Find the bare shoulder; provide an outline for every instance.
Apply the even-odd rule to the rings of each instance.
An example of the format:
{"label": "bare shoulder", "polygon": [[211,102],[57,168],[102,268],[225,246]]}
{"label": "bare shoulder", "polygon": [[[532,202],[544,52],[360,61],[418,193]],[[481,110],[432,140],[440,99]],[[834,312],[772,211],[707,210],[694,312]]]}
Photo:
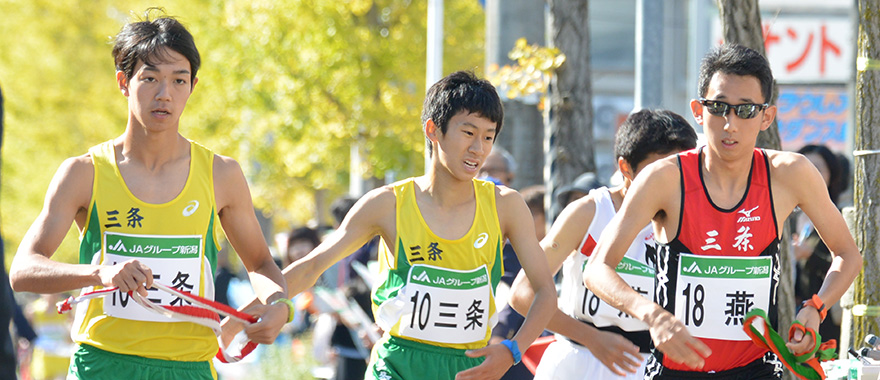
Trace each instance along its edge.
{"label": "bare shoulder", "polygon": [[364,229],[368,230],[372,233],[377,233],[388,239],[393,239],[396,235],[396,198],[392,184],[383,186],[372,190],[368,192],[359,199],[351,209],[340,227],[344,229]]}
{"label": "bare shoulder", "polygon": [[595,214],[596,208],[596,198],[595,200],[596,193],[592,192],[586,196],[580,198],[573,201],[564,207],[557,220],[562,221],[572,220],[575,221],[590,221]]}
{"label": "bare shoulder", "polygon": [[659,196],[667,196],[660,193],[664,190],[678,190],[681,178],[680,164],[676,155],[672,155],[658,160],[650,164],[640,171],[636,177],[630,192],[638,191],[642,188],[650,194],[655,194]]}
{"label": "bare shoulder", "polygon": [[232,176],[243,174],[240,164],[233,158],[214,153],[213,166],[214,177],[217,179],[228,179]]}
{"label": "bare shoulder", "polygon": [[771,150],[765,150],[769,164],[771,172],[774,176],[789,176],[793,174],[801,174],[805,171],[809,171],[809,169],[813,168],[812,163],[804,156],[798,153],[794,152]]}
{"label": "bare shoulder", "polygon": [[81,156],[71,157],[67,159],[60,165],[53,181],[52,187],[58,190],[73,196],[78,201],[82,203],[87,203],[91,196],[91,191],[95,176],[95,170],[91,155],[87,153]]}

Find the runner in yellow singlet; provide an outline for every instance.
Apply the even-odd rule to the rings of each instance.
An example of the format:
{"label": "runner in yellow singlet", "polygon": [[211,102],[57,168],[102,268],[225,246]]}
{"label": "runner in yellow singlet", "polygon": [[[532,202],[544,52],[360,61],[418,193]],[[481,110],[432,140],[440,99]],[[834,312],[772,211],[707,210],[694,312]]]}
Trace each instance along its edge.
{"label": "runner in yellow singlet", "polygon": [[[210,359],[218,352],[217,339],[209,328],[189,322],[170,321],[138,305],[126,295],[133,290],[162,305],[181,305],[182,301],[151,288],[155,281],[211,299],[220,224],[248,271],[260,304],[249,311],[263,319],[246,330],[251,340],[260,343],[272,343],[291,312],[286,303],[271,305],[275,300],[286,300],[286,287],[281,273],[272,259],[255,216],[247,184],[239,164],[231,158],[220,156],[180,135],[178,121],[195,86],[200,59],[191,34],[173,17],[146,20],[127,24],[117,36],[113,50],[118,88],[128,100],[128,121],[123,135],[91,148],[87,154],[67,159],[59,168],[47,192],[45,206],[22,241],[9,272],[14,290],[51,294],[82,288],[119,287],[119,292],[78,306],[72,335],[79,348],[71,359],[68,379],[118,379],[122,374],[128,379],[217,379]],[[81,232],[80,264],[67,264],[50,260],[74,221]]]}
{"label": "runner in yellow singlet", "polygon": [[[382,237],[380,260],[383,274],[373,289],[373,307],[377,322],[386,330],[384,336],[374,347],[366,375],[367,379],[460,379],[498,379],[520,359],[520,355],[541,332],[556,308],[555,289],[536,237],[528,208],[519,193],[506,187],[474,179],[487,157],[502,126],[503,112],[499,97],[491,84],[467,72],[456,72],[442,79],[431,87],[425,100],[422,121],[432,154],[427,174],[370,191],[357,202],[338,229],[306,257],[288,266],[284,271],[291,293],[303,291],[312,285],[323,271],[377,235]],[[529,279],[536,289],[536,297],[519,332],[512,340],[487,346],[494,315],[494,288],[502,275],[501,250],[505,237],[510,240]],[[224,338],[231,337],[237,330],[233,323],[225,323]]]}

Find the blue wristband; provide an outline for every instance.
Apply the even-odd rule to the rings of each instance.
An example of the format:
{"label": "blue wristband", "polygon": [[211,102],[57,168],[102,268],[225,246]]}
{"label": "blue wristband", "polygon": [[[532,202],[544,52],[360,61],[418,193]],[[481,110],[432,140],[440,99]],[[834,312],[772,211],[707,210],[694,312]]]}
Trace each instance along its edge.
{"label": "blue wristband", "polygon": [[514,365],[521,363],[522,356],[517,344],[510,340],[504,340],[500,343],[508,348],[512,355],[514,360]]}

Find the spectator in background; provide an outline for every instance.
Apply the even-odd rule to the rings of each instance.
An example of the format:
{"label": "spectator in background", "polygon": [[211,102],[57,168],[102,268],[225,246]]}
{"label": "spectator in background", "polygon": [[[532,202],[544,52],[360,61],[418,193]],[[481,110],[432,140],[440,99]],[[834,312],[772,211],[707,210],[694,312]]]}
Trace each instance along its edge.
{"label": "spectator in background", "polygon": [[[792,245],[797,264],[795,270],[795,290],[796,304],[798,305],[818,292],[830,267],[833,258],[827,247],[813,227],[812,223],[802,212],[798,212],[796,217]],[[840,208],[840,195],[848,188],[849,164],[845,157],[839,156],[823,145],[809,144],[796,151],[803,154],[817,169],[825,181],[829,195],[832,201]],[[830,318],[826,318],[820,325],[819,333],[824,340],[840,338],[841,308],[836,304],[830,309]]]}
{"label": "spectator in background", "polygon": [[487,157],[479,173],[478,178],[489,180],[498,184],[510,187],[515,177],[516,169],[516,162],[511,154],[500,146],[496,146]]}
{"label": "spectator in background", "polygon": [[587,195],[589,191],[604,186],[595,173],[591,172],[585,172],[579,176],[570,184],[559,187],[555,192],[556,203],[552,207],[551,214],[554,220],[565,206],[577,199],[581,198]]}
{"label": "spectator in background", "polygon": [[[337,357],[333,380],[358,380],[363,379],[373,342],[366,342],[362,332],[338,322],[330,340],[330,344]],[[372,321],[370,293],[370,287],[352,266],[355,261],[367,267],[369,260],[376,258],[380,238],[375,237],[339,263],[339,278],[341,283],[341,289],[349,299],[354,300],[357,304]],[[334,229],[338,228],[353,205],[357,202],[356,198],[349,196],[343,196],[332,203],[330,209],[334,219]]]}
{"label": "spectator in background", "polygon": [[70,337],[70,329],[72,321],[72,314],[59,314],[56,310],[56,303],[65,299],[66,295],[55,293],[50,294],[41,294],[40,297],[26,307],[26,313],[29,321],[37,331],[38,337],[33,343],[33,349],[30,364],[30,377],[34,379],[49,380],[62,380],[66,377],[70,359],[76,349]]}

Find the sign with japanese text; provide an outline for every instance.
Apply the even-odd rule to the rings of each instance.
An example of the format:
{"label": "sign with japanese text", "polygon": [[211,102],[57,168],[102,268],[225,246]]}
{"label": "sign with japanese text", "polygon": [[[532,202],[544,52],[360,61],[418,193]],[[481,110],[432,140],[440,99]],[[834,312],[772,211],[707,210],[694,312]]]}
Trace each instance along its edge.
{"label": "sign with japanese text", "polygon": [[[762,16],[766,54],[777,83],[844,83],[852,80],[854,71],[855,43],[854,25],[852,20],[844,16],[823,16],[819,15],[774,17]],[[714,41],[722,41],[720,21],[716,21],[713,25]]]}
{"label": "sign with japanese text", "polygon": [[779,86],[779,95],[777,101],[778,112],[776,117],[778,124],[782,149],[793,151],[807,144],[823,144],[833,151],[838,152],[843,152],[847,150],[847,132],[849,128],[848,111],[850,104],[850,97],[844,86]]}

